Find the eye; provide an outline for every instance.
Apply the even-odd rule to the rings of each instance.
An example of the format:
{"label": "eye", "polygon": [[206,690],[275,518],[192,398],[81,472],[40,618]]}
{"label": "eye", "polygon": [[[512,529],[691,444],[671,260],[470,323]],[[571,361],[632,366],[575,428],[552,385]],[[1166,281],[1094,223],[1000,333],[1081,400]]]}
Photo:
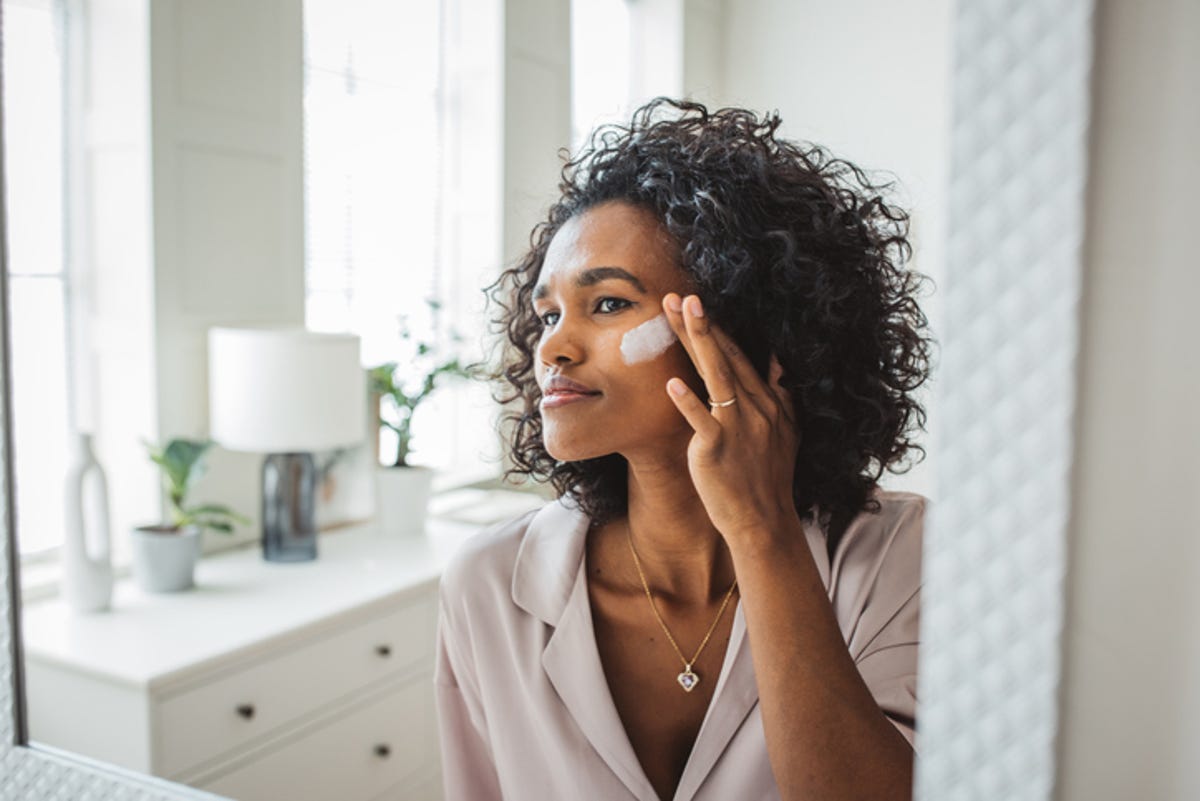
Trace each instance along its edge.
{"label": "eye", "polygon": [[[616,297],[602,297],[597,301],[596,308],[597,313],[611,314],[633,305],[633,303],[625,299]],[[553,326],[556,322],[560,312],[552,311],[548,311],[538,316],[538,318],[544,328]]]}
{"label": "eye", "polygon": [[620,304],[616,309],[611,309],[607,313],[618,311],[632,305],[630,301],[621,298],[613,297],[604,297],[599,300],[597,304],[597,311],[601,311],[605,304],[611,303]]}

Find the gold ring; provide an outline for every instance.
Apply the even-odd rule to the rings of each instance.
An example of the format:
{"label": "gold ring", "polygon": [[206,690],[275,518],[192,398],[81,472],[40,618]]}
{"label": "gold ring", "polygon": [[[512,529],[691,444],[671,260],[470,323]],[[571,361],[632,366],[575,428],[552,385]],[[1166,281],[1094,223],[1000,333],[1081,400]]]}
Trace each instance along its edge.
{"label": "gold ring", "polygon": [[735,395],[734,397],[726,401],[718,402],[709,401],[709,405],[713,408],[720,407],[726,407],[734,404],[737,399]]}

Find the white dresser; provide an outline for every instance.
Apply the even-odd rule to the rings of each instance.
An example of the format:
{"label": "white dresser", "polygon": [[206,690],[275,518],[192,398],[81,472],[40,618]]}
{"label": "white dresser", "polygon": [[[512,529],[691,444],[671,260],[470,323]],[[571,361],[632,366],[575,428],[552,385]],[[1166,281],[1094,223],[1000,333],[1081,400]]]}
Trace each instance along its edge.
{"label": "white dresser", "polygon": [[176,594],[145,595],[126,579],[116,585],[111,612],[76,617],[58,600],[32,604],[23,611],[23,636],[30,739],[245,801],[381,801],[385,799],[433,800],[441,797],[432,679],[439,575],[448,556],[480,526],[431,519],[426,537],[399,537],[363,526],[320,534],[318,560],[288,564],[264,562],[258,545],[205,558],[196,567],[196,589]]}

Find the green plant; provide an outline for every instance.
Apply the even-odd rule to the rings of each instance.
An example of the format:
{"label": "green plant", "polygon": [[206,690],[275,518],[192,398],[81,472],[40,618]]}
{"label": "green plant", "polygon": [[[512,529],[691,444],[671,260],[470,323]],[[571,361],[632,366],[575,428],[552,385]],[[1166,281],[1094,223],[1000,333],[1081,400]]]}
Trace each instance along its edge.
{"label": "green plant", "polygon": [[[416,356],[402,367],[400,362],[390,361],[369,369],[369,384],[372,395],[378,398],[378,419],[380,431],[391,430],[398,436],[395,456],[388,461],[389,466],[398,467],[406,466],[411,440],[411,420],[416,409],[434,390],[440,376],[467,378],[473,377],[471,370],[461,364],[458,357],[438,360],[431,345],[422,341],[416,345]],[[402,318],[400,336],[406,341],[411,340],[411,334]],[[451,338],[456,342],[463,341],[459,335],[452,333]],[[437,309],[439,304],[429,301],[430,308]]]}
{"label": "green plant", "polygon": [[225,533],[232,533],[234,522],[249,523],[248,519],[221,504],[202,504],[191,506],[187,505],[187,496],[205,469],[204,456],[214,443],[210,441],[200,441],[184,439],[170,439],[164,447],[144,442],[151,460],[161,468],[163,484],[167,497],[170,519],[166,526],[177,531],[193,525]]}

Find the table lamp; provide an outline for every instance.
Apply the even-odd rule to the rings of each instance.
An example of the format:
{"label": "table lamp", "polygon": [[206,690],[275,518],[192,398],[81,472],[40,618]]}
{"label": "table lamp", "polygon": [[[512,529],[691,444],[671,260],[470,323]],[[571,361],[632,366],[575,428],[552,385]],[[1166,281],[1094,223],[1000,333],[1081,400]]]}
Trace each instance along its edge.
{"label": "table lamp", "polygon": [[319,333],[296,327],[216,328],[209,329],[209,372],[210,436],[228,450],[266,453],[262,470],[262,544],[264,560],[279,562],[313,561],[317,557],[315,503],[318,475],[313,453],[355,444],[364,440],[366,427],[366,377],[360,362],[360,340],[356,335]]}

